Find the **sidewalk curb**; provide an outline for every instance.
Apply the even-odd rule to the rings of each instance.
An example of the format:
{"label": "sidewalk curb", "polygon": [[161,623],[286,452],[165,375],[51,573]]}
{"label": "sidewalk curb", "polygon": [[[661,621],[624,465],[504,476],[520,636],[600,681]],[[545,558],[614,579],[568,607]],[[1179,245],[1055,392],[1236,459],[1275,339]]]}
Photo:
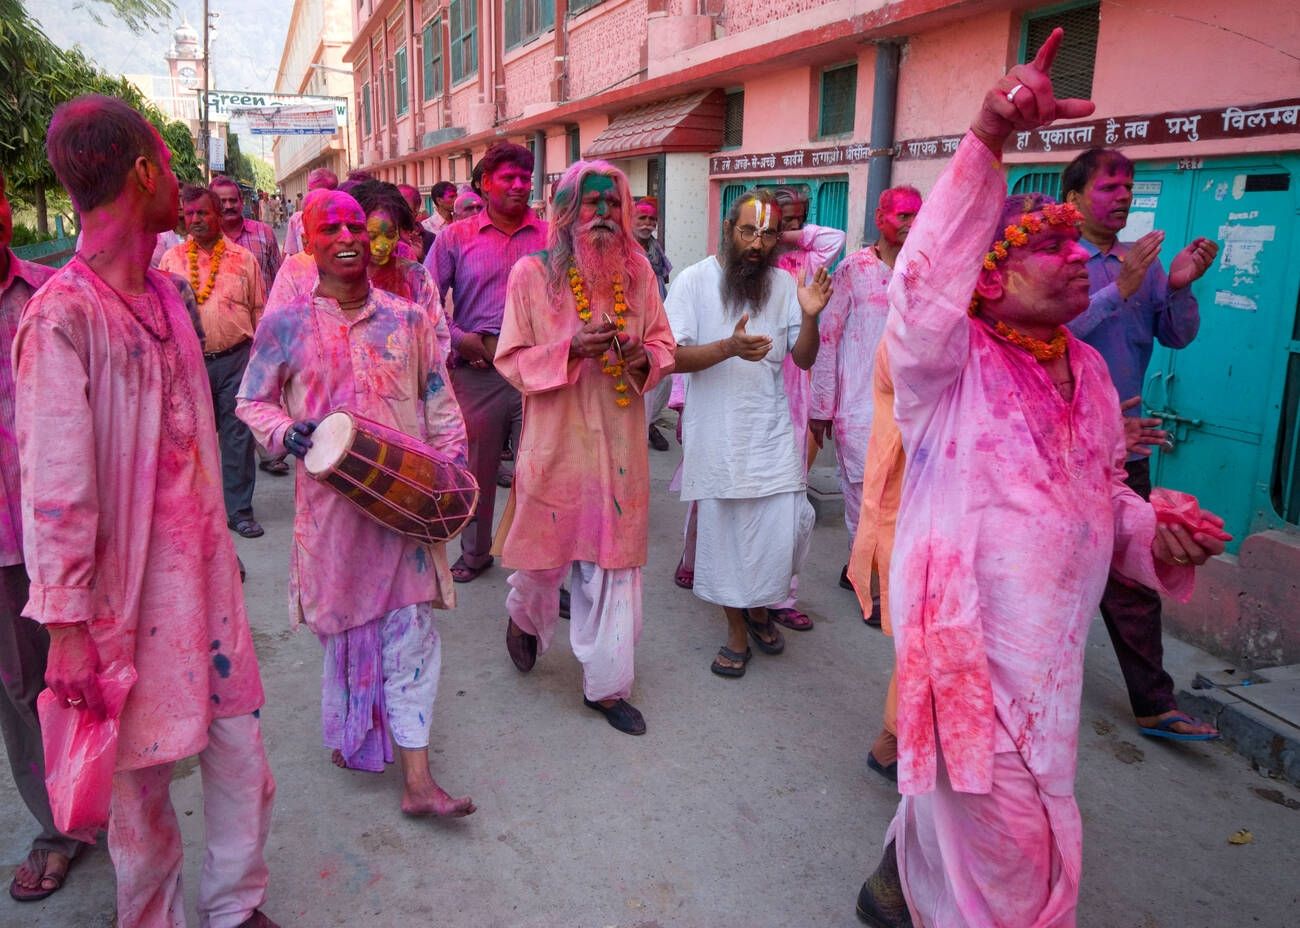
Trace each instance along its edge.
{"label": "sidewalk curb", "polygon": [[1300,727],[1286,719],[1260,708],[1243,696],[1256,682],[1250,678],[1227,683],[1198,673],[1192,688],[1179,691],[1178,700],[1181,709],[1215,724],[1222,734],[1224,742],[1248,759],[1261,771],[1300,786]]}

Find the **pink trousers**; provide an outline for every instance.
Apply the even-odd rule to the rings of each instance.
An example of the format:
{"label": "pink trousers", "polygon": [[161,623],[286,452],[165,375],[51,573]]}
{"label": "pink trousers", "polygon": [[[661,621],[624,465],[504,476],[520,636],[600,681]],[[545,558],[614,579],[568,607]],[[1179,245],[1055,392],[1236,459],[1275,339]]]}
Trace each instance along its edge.
{"label": "pink trousers", "polygon": [[[202,779],[203,809],[207,847],[199,885],[198,907],[200,928],[236,928],[265,902],[269,875],[263,852],[270,825],[275,783],[264,751],[259,720],[251,714],[238,717],[214,720],[208,730],[209,745],[198,755]],[[114,778],[108,841],[117,881],[117,923],[120,928],[185,928],[185,899],[182,889],[182,840],[169,792],[174,762],[117,773]]]}
{"label": "pink trousers", "polygon": [[916,928],[1074,928],[1081,871],[1082,824],[1074,796],[1050,796],[1043,792],[1017,752],[995,754],[993,791],[985,795],[953,792],[940,753],[935,791],[903,797],[889,832],[896,844],[899,873]]}

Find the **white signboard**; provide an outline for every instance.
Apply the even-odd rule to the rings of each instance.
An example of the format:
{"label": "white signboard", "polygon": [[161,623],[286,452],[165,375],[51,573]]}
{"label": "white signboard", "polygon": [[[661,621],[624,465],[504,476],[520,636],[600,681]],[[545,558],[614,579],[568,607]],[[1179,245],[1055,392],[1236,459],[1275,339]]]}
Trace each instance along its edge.
{"label": "white signboard", "polygon": [[279,107],[273,106],[253,108],[232,108],[231,118],[246,120],[252,135],[334,135],[338,130],[333,107],[315,105],[293,105]]}
{"label": "white signboard", "polygon": [[226,152],[227,148],[225,139],[216,135],[211,135],[208,141],[208,154],[209,168],[213,171],[225,172]]}
{"label": "white signboard", "polygon": [[248,91],[229,91],[212,90],[207,93],[209,122],[228,123],[234,110],[255,108],[297,106],[309,106],[316,109],[326,108],[334,110],[337,127],[346,127],[348,123],[348,105],[347,98],[267,93]]}

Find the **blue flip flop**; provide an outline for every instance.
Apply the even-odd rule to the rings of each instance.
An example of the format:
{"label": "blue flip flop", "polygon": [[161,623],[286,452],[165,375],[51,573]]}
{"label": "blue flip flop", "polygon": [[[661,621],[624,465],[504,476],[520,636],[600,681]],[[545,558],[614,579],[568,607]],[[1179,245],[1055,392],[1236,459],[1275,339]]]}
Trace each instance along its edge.
{"label": "blue flip flop", "polygon": [[1156,725],[1149,727],[1138,726],[1140,734],[1152,738],[1159,738],[1176,741],[1206,741],[1219,740],[1221,736],[1220,732],[1208,733],[1185,733],[1173,731],[1173,726],[1178,723],[1197,724],[1196,720],[1182,712],[1178,712],[1159,721]]}

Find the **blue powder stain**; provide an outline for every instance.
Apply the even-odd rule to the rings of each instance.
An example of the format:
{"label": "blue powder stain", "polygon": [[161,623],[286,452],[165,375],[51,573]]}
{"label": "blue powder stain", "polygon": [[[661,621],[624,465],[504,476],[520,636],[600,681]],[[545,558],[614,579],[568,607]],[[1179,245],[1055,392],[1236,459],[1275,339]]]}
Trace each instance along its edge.
{"label": "blue powder stain", "polygon": [[221,701],[220,695],[215,694],[211,694],[210,699],[213,703],[219,705]]}
{"label": "blue powder stain", "polygon": [[421,724],[424,724],[425,720],[422,712],[417,714],[419,715],[418,716]]}
{"label": "blue powder stain", "polygon": [[425,548],[421,547],[417,547],[414,551],[412,555],[415,560],[417,572],[422,573],[427,572],[428,568],[428,560]]}
{"label": "blue powder stain", "polygon": [[220,640],[214,639],[210,645],[210,650],[214,651],[218,651],[220,648]]}
{"label": "blue powder stain", "polygon": [[624,468],[620,466],[619,469],[619,474],[623,476],[626,472],[625,468]]}
{"label": "blue powder stain", "polygon": [[426,398],[432,396],[443,388],[444,382],[440,375],[435,371],[429,373],[426,380],[425,393]]}
{"label": "blue powder stain", "polygon": [[212,659],[213,665],[220,677],[225,678],[229,678],[231,671],[231,663],[228,657],[223,654],[218,653]]}
{"label": "blue powder stain", "polygon": [[422,668],[416,667],[413,678],[414,680],[418,680]]}
{"label": "blue powder stain", "polygon": [[260,708],[253,710],[252,714],[254,718],[260,719]]}

